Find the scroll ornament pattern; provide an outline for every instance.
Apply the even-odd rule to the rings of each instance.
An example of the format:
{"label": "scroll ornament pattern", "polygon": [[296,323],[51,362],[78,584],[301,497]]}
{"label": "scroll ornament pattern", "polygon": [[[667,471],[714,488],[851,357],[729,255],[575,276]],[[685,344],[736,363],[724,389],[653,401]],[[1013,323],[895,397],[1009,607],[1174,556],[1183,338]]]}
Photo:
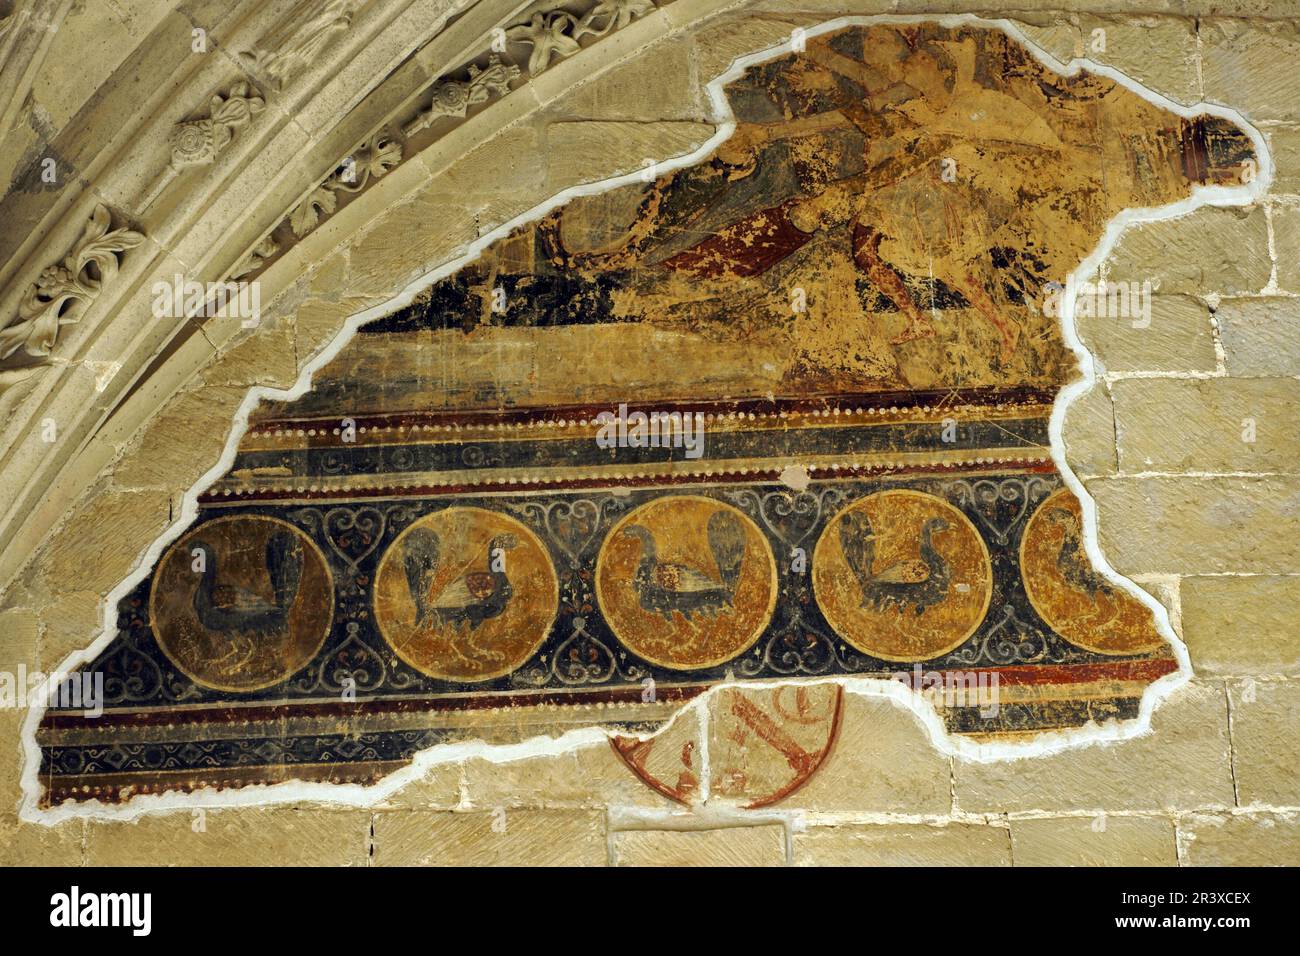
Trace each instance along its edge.
{"label": "scroll ornament pattern", "polygon": [[121,253],[144,242],[144,234],[128,229],[110,230],[112,216],[107,206],[97,203],[79,240],[61,263],[47,267],[21,300],[17,316],[0,328],[0,364],[21,352],[31,359],[49,356],[57,342],[61,326],[77,322],[106,285],[111,283],[119,271]]}

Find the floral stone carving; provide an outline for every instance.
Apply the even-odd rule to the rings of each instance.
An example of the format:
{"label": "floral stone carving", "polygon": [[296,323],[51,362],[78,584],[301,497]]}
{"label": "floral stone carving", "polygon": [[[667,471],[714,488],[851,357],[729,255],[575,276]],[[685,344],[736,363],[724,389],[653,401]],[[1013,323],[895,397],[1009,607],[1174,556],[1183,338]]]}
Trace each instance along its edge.
{"label": "floral stone carving", "polygon": [[290,225],[296,236],[303,237],[319,223],[321,213],[332,213],[337,207],[337,192],[359,192],[374,178],[379,179],[402,160],[402,143],[382,134],[375,134],[355,156],[348,157],[332,175],[312,191],[290,214]]}
{"label": "floral stone carving", "polygon": [[6,363],[21,353],[28,357],[38,358],[49,355],[56,344],[61,326],[77,322],[86,308],[118,273],[121,253],[140,244],[144,239],[144,234],[128,229],[110,230],[112,215],[104,204],[95,207],[79,241],[61,263],[46,268],[21,301],[17,317],[0,328],[0,363]]}
{"label": "floral stone carving", "polygon": [[532,49],[527,71],[534,76],[544,71],[555,57],[563,59],[580,51],[579,41],[588,36],[600,38],[653,11],[656,6],[649,0],[602,0],[584,15],[580,17],[562,10],[535,13],[527,23],[513,26],[506,33],[510,40],[530,45]]}
{"label": "floral stone carving", "polygon": [[231,140],[235,129],[247,125],[253,116],[265,109],[265,101],[255,89],[250,90],[249,84],[240,82],[232,86],[226,96],[215,94],[210,100],[210,114],[208,118],[182,122],[175,127],[170,138],[172,149],[172,165],[177,168],[209,164],[215,161]]}
{"label": "floral stone carving", "polygon": [[488,67],[481,69],[475,65],[470,65],[468,81],[457,81],[447,80],[434,87],[431,106],[402,128],[404,133],[409,138],[430,125],[440,116],[464,117],[469,106],[485,102],[493,96],[505,96],[510,90],[509,83],[520,76],[520,69],[512,64],[504,64],[495,54],[490,57]]}

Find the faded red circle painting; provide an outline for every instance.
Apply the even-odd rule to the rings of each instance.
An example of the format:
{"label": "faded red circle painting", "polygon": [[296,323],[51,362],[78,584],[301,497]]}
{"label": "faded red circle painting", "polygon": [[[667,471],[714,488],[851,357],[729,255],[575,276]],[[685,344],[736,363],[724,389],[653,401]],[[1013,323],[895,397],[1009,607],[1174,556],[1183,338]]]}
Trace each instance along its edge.
{"label": "faded red circle painting", "polygon": [[703,747],[702,729],[694,715],[686,715],[656,735],[647,739],[615,735],[610,738],[612,748],[635,774],[651,788],[676,801],[687,804],[700,802],[704,795],[700,792],[704,760],[708,754],[710,789],[708,799],[750,808],[772,805],[793,793],[814,775],[831,750],[838,733],[843,700],[842,688],[836,683],[786,684],[770,688],[726,687],[711,696],[708,705],[708,747]]}

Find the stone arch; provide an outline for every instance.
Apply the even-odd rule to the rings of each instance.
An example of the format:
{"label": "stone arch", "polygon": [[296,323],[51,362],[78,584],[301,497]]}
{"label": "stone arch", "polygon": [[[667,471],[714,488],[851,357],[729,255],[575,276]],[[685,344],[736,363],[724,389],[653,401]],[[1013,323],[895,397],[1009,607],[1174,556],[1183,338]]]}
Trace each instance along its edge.
{"label": "stone arch", "polygon": [[[331,308],[327,306],[340,306],[338,301],[331,302],[328,298],[321,300],[318,295],[327,297],[343,286],[341,282],[336,283],[329,277],[323,277],[319,271],[313,279],[301,281],[295,290],[295,294],[300,294],[306,298],[317,298],[317,305],[322,305],[320,319],[324,323],[337,323],[344,313],[364,303],[356,302],[346,303],[340,308]],[[352,256],[345,256],[334,253],[328,261],[337,264],[345,260],[350,260]],[[233,384],[226,386],[215,384],[218,379],[213,382],[213,388],[218,389],[225,387],[236,391],[240,386]],[[203,396],[194,398],[194,402],[203,403],[205,398],[215,393],[209,392]],[[788,32],[786,25],[780,25],[778,32],[782,34]],[[689,143],[689,130],[678,130],[688,134],[684,142]],[[349,207],[345,205],[339,214],[345,213]],[[407,212],[415,214],[415,210],[408,208]],[[256,351],[250,348],[249,353]],[[632,163],[637,161],[634,157]],[[390,181],[385,179],[385,184]],[[388,251],[392,251],[390,246]]]}
{"label": "stone arch", "polygon": [[[218,14],[185,8],[166,14],[82,109],[118,118],[112,129],[82,129],[72,117],[66,129],[32,147],[5,202],[7,219],[21,226],[8,235],[0,307],[10,316],[0,399],[6,412],[4,484],[14,492],[0,528],[5,553],[2,576],[8,583],[55,523],[157,405],[215,356],[249,335],[237,325],[209,322],[205,327],[148,320],[154,285],[178,274],[207,283],[256,276],[268,303],[292,296],[296,285],[388,210],[482,144],[510,131],[619,62],[714,12],[706,3],[680,24],[664,10],[619,25],[617,41],[603,42],[614,30],[603,13],[587,24],[579,52],[552,53],[535,83],[527,82],[531,43],[510,38],[496,61],[516,72],[501,89],[477,83],[473,103],[446,105],[471,68],[490,66],[495,32],[526,26],[529,4],[420,2],[385,4],[334,1],[278,7],[249,3]],[[45,314],[46,291],[23,311],[23,298],[38,293],[41,271],[76,249],[101,206],[109,232],[131,231],[144,237],[130,249],[114,247],[118,273],[90,298],[64,306],[53,324]],[[455,241],[410,257],[385,286],[397,288],[467,242],[484,222],[467,209]],[[232,120],[212,134],[223,146],[189,156],[176,138],[209,121],[214,110]],[[258,67],[259,43],[297,42],[301,60]],[[39,189],[40,159],[56,156],[68,188]],[[402,128],[428,113],[437,89],[442,113],[407,146]],[[191,54],[191,35],[202,28],[213,41],[212,55]],[[147,105],[132,98],[143,83],[158,91]],[[41,441],[41,422],[56,424],[58,442]],[[348,161],[358,159],[358,182],[346,182]],[[386,151],[367,148],[374,136],[385,137]],[[315,207],[315,222],[308,226],[300,211]]]}

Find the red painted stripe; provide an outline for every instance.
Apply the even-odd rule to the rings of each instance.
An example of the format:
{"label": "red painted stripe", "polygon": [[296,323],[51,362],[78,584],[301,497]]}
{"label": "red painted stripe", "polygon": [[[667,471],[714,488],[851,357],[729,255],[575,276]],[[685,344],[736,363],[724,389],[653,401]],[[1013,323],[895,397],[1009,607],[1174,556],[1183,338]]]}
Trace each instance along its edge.
{"label": "red painted stripe", "polygon": [[[991,668],[951,669],[935,673],[982,671],[998,673],[1000,684],[1020,685],[1079,684],[1105,680],[1117,680],[1151,682],[1178,669],[1177,661],[1169,658],[1064,665],[1021,665]],[[908,668],[900,667],[900,672]]]}
{"label": "red painted stripe", "polygon": [[[467,711],[498,708],[628,702],[641,702],[642,688],[638,685],[604,690],[524,693],[514,695],[482,694],[434,699],[335,701],[324,703],[292,703],[234,708],[218,704],[207,710],[172,710],[115,714],[107,710],[99,718],[87,718],[78,714],[47,713],[41,724],[42,728],[61,729],[178,724],[242,723],[300,717],[346,717],[391,713]],[[1021,665],[1002,667],[932,669],[923,667],[921,672],[939,674],[976,671],[999,674],[999,682],[1011,685],[1078,684],[1109,680],[1149,682],[1177,670],[1177,662],[1169,658],[1149,659],[1067,665]],[[659,687],[656,695],[660,701],[682,701],[691,699],[709,689],[711,682],[696,685]],[[842,676],[856,676],[886,679],[897,673],[912,673],[911,665],[898,665],[896,670]]]}

